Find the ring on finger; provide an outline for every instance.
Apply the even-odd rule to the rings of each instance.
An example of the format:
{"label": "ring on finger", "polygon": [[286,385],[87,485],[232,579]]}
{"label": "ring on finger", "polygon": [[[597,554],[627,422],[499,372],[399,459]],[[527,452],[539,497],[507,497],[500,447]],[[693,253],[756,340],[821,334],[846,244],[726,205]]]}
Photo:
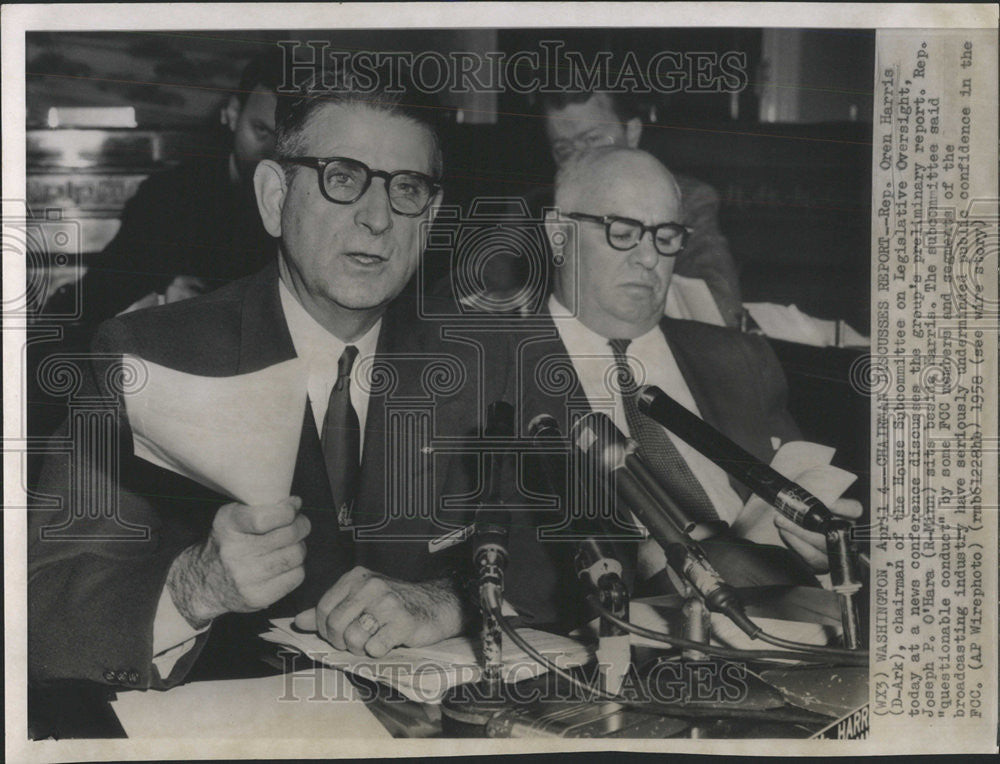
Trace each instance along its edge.
{"label": "ring on finger", "polygon": [[369,634],[374,635],[381,627],[381,625],[377,619],[367,611],[363,611],[359,616],[357,620],[359,626]]}

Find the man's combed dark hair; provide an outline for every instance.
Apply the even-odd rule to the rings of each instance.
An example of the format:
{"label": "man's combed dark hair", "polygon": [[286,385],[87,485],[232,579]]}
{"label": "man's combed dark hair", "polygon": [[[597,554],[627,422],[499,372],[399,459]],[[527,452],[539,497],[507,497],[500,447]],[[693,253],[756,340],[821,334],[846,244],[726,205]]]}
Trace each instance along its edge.
{"label": "man's combed dark hair", "polygon": [[440,110],[433,101],[413,89],[389,92],[379,87],[372,88],[370,78],[361,79],[345,68],[340,68],[335,75],[317,75],[300,84],[295,94],[279,93],[275,117],[276,129],[275,155],[278,160],[299,155],[302,150],[303,132],[311,116],[323,106],[334,105],[363,106],[374,111],[407,119],[425,128],[431,136],[433,144],[432,174],[440,179],[443,169],[443,161],[436,121]]}
{"label": "man's combed dark hair", "polygon": [[586,74],[575,68],[569,70],[570,86],[560,90],[551,90],[539,89],[528,94],[529,104],[540,114],[544,116],[551,112],[562,110],[573,104],[584,104],[600,92],[606,95],[617,118],[623,124],[634,118],[643,118],[646,111],[645,105],[639,100],[626,93],[602,89],[598,83],[608,83],[616,72],[610,71],[606,62],[602,62],[597,69]]}
{"label": "man's combed dark hair", "polygon": [[580,104],[585,103],[599,93],[603,93],[608,97],[615,115],[623,124],[635,117],[641,117],[641,110],[638,106],[622,94],[608,91],[588,90],[567,90],[569,91],[549,92],[537,91],[530,96],[533,105],[541,115],[545,115],[550,112],[559,111],[573,104]]}

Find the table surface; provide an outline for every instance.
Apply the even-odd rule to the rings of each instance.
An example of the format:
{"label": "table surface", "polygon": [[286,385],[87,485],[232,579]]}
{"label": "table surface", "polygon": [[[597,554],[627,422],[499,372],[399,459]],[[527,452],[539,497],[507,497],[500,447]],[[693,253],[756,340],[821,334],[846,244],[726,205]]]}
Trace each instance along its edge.
{"label": "table surface", "polygon": [[[260,660],[252,669],[257,676],[235,679],[203,679],[166,692],[114,692],[99,685],[69,682],[31,691],[29,705],[29,734],[33,739],[58,738],[176,737],[180,728],[184,737],[268,737],[268,721],[285,737],[313,737],[400,738],[538,736],[645,738],[688,737],[809,737],[850,711],[850,696],[868,698],[866,669],[805,668],[769,669],[768,680],[735,706],[690,704],[681,709],[674,703],[626,706],[616,703],[535,701],[493,705],[480,714],[474,704],[428,705],[402,699],[387,687],[342,674],[299,656],[290,664],[286,654],[278,658],[273,646],[262,642]],[[634,664],[645,672],[667,654],[662,650],[633,647]],[[550,676],[531,680],[542,693],[560,679]],[[785,691],[784,706],[775,706],[776,684]],[[519,698],[531,697],[530,683],[520,683]],[[808,688],[794,706],[796,685]]]}

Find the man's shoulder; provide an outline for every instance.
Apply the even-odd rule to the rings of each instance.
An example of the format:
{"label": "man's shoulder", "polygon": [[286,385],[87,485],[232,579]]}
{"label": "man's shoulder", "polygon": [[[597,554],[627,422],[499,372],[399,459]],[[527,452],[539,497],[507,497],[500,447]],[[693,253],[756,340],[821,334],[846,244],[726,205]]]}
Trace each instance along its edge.
{"label": "man's shoulder", "polygon": [[760,336],[745,333],[730,327],[719,326],[698,321],[669,318],[664,317],[660,325],[662,330],[670,342],[686,350],[690,349],[703,357],[725,359],[733,353],[743,352],[756,356],[771,357],[772,352],[766,340]]}
{"label": "man's shoulder", "polygon": [[107,320],[99,327],[95,341],[95,349],[99,351],[133,354],[152,362],[195,373],[218,373],[236,365],[240,351],[244,309],[248,291],[260,286],[264,272],[234,282],[210,293],[186,300],[132,312]]}
{"label": "man's shoulder", "polygon": [[389,304],[383,318],[383,331],[391,336],[396,344],[427,345],[453,344],[467,338],[475,337],[490,346],[501,339],[503,332],[501,328],[506,322],[506,316],[498,314],[488,316],[478,313],[467,312],[450,293],[423,292],[419,293],[407,291]]}

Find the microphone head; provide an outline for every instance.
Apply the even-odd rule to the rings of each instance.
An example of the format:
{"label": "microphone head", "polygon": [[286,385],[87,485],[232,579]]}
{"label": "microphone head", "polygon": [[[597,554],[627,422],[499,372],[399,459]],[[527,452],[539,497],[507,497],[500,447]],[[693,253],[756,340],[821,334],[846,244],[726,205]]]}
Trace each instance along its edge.
{"label": "microphone head", "polygon": [[528,428],[529,435],[532,439],[545,438],[561,438],[561,433],[555,418],[549,414],[543,413],[533,418],[530,422]]}
{"label": "microphone head", "polygon": [[643,385],[638,389],[637,400],[639,411],[647,416],[652,406],[659,397],[664,395],[663,391],[655,385]]}

